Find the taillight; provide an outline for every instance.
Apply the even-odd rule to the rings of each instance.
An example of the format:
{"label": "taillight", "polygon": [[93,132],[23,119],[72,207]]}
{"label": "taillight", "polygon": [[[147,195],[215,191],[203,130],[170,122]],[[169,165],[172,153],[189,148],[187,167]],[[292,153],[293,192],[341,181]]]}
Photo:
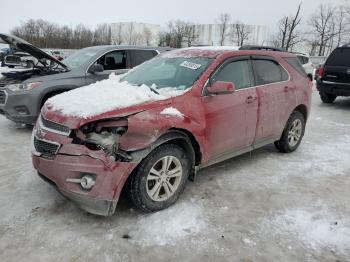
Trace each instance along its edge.
{"label": "taillight", "polygon": [[321,78],[324,77],[325,71],[325,69],[323,65],[321,67],[320,65],[319,71],[319,75]]}

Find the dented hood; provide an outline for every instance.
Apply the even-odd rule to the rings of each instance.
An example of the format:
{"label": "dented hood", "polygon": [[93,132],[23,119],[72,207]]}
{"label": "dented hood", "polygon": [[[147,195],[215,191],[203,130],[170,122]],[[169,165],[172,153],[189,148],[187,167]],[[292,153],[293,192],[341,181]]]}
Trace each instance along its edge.
{"label": "dented hood", "polygon": [[[61,65],[63,68],[68,69],[68,67],[64,64],[52,56],[50,55],[38,48],[18,37],[12,35],[0,33],[0,43],[3,43],[8,44],[16,49],[20,50],[27,53],[31,55],[40,61],[42,59],[47,59],[56,63],[57,64]],[[45,66],[42,62],[41,63]]]}
{"label": "dented hood", "polygon": [[172,98],[164,100],[158,100],[149,102],[124,108],[116,109],[107,112],[88,118],[83,118],[63,115],[61,112],[52,110],[51,106],[47,103],[43,106],[42,111],[42,116],[46,119],[61,124],[70,128],[71,129],[77,129],[86,124],[92,122],[106,119],[115,118],[126,117],[132,115],[155,108],[156,107],[161,107],[166,106],[172,103]]}

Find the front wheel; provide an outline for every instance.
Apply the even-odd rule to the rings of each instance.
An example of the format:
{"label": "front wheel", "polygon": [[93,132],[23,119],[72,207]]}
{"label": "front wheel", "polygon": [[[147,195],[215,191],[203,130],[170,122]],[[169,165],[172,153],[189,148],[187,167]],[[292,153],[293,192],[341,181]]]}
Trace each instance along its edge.
{"label": "front wheel", "polygon": [[183,191],[191,169],[191,163],[185,151],[179,146],[172,144],[166,144],[160,146],[150,153],[140,164],[130,179],[129,189],[128,189],[130,197],[135,206],[142,211],[147,212],[152,212],[164,209],[175,203]]}
{"label": "front wheel", "polygon": [[283,153],[288,153],[292,152],[296,150],[300,144],[304,135],[305,129],[305,119],[303,115],[299,112],[298,111],[294,111],[290,117],[288,121],[280,139],[281,140],[275,141],[275,145],[278,150]]}
{"label": "front wheel", "polygon": [[322,101],[323,102],[329,104],[333,103],[335,100],[337,96],[335,95],[330,94],[326,93],[320,92],[320,97]]}

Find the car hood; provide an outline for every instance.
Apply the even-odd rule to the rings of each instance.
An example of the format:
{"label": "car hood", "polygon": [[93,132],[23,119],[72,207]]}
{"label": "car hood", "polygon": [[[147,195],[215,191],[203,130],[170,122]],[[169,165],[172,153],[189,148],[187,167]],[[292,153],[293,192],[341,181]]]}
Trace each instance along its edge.
{"label": "car hood", "polygon": [[52,56],[50,55],[38,48],[18,37],[12,35],[0,33],[0,43],[3,43],[8,44],[16,48],[17,49],[25,52],[28,53],[39,60],[40,62],[40,59],[47,59],[56,63],[57,64],[61,65],[63,68],[68,69],[68,67],[64,64]]}
{"label": "car hood", "polygon": [[165,100],[159,100],[146,102],[142,104],[132,106],[124,108],[111,110],[95,116],[88,118],[83,118],[75,116],[67,116],[63,114],[59,111],[52,110],[51,105],[47,103],[43,106],[42,111],[42,116],[46,119],[63,125],[72,129],[77,129],[86,124],[92,122],[106,119],[126,117],[145,111],[150,110],[156,108],[164,108],[173,103],[173,98],[169,98]]}

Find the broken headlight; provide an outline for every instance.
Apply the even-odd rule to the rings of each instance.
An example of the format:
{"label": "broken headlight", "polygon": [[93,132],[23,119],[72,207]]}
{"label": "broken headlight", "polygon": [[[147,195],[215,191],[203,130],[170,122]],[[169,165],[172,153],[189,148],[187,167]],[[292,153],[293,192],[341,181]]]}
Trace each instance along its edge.
{"label": "broken headlight", "polygon": [[106,153],[111,156],[116,156],[120,155],[127,158],[127,155],[123,151],[119,149],[119,140],[122,135],[127,131],[127,119],[119,119],[117,120],[105,120],[100,122],[90,123],[83,126],[80,129],[76,134],[76,143],[78,139],[79,144],[83,144],[91,150],[102,150]]}

